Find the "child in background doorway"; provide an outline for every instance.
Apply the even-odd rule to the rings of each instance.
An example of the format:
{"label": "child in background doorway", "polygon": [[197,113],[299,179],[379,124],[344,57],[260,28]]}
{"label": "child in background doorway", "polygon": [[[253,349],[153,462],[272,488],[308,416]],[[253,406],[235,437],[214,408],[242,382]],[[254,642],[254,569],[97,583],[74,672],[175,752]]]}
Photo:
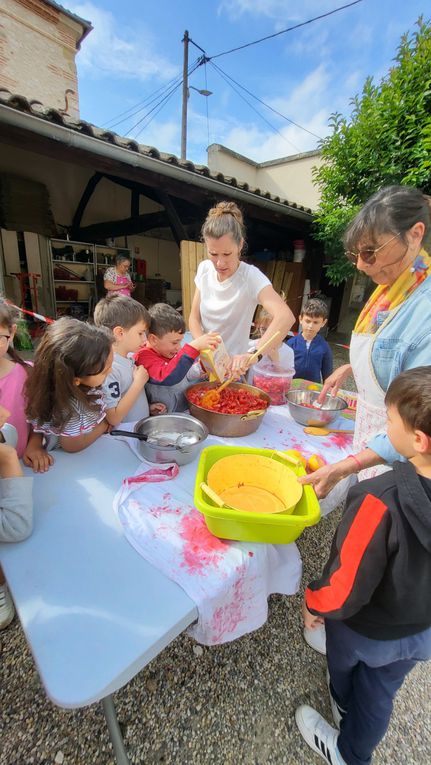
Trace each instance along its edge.
{"label": "child in background doorway", "polygon": [[[394,697],[408,674],[417,662],[431,657],[431,366],[411,369],[397,376],[389,387],[385,399],[388,417],[387,434],[393,446],[407,461],[395,461],[390,471],[360,482],[349,491],[343,516],[334,537],[330,554],[320,578],[310,583],[305,593],[303,612],[305,627],[314,630],[324,620],[325,625],[330,699],[335,726],[329,725],[317,711],[305,704],[296,710],[296,722],[306,743],[330,765],[369,765],[375,748],[386,732],[391,716]],[[422,761],[419,748],[414,762]]]}
{"label": "child in background doorway", "polygon": [[[101,387],[112,367],[113,353],[112,349],[113,337],[109,330],[91,325],[72,318],[63,317],[48,327],[35,354],[33,371],[26,382],[27,416],[36,432],[57,437],[59,444],[66,452],[81,451],[110,429],[105,414],[106,406],[104,402]],[[49,439],[49,448],[56,444],[57,439]]]}
{"label": "child in background doorway", "polygon": [[116,426],[125,421],[133,422],[147,417],[151,414],[159,414],[166,411],[166,405],[159,403],[152,403],[149,408],[144,386],[150,377],[145,367],[136,365],[129,355],[137,352],[145,345],[150,321],[150,316],[146,308],[140,303],[132,298],[116,294],[110,294],[96,304],[94,315],[95,325],[106,327],[114,333],[114,355],[112,368],[103,385],[106,404],[106,417],[111,426]]}
{"label": "child in background doorway", "polygon": [[17,329],[18,311],[3,300],[0,300],[0,399],[2,404],[9,412],[8,422],[16,428],[18,436],[17,449],[18,457],[22,458],[25,464],[33,468],[34,472],[45,472],[53,462],[52,458],[43,447],[43,441],[41,435],[32,431],[26,420],[25,411],[24,388],[27,378],[32,372],[31,366],[24,361],[14,349],[13,342]]}
{"label": "child in background doorway", "polygon": [[305,305],[299,318],[301,326],[301,333],[287,341],[287,345],[293,349],[295,357],[295,377],[318,383],[322,383],[333,371],[332,351],[326,341],[318,332],[326,325],[328,317],[328,309],[326,303],[319,299],[311,299]]}
{"label": "child in background doorway", "polygon": [[185,330],[185,322],[181,315],[170,305],[162,303],[157,303],[149,309],[151,319],[147,342],[146,346],[135,355],[136,364],[145,366],[149,375],[147,390],[150,400],[162,401],[166,406],[168,412],[187,410],[188,405],[183,392],[201,377],[200,369],[194,375],[192,368],[198,358],[200,351],[208,348],[215,349],[220,342],[220,336],[214,332],[207,333],[182,346]]}

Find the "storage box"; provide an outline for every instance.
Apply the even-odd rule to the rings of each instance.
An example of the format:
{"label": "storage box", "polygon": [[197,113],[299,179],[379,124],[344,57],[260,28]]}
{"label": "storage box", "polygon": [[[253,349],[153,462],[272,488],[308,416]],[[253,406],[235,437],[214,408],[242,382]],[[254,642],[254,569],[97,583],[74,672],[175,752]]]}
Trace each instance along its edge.
{"label": "storage box", "polygon": [[201,351],[200,356],[202,364],[209,375],[211,381],[217,380],[221,382],[225,379],[230,363],[230,357],[222,340],[215,351],[208,349]]}

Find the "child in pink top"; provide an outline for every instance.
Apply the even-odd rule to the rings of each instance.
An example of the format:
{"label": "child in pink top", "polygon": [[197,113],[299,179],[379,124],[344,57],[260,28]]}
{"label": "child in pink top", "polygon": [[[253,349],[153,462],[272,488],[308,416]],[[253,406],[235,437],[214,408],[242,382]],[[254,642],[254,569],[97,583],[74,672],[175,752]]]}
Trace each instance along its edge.
{"label": "child in pink top", "polygon": [[23,361],[13,347],[13,340],[17,327],[17,313],[15,309],[0,299],[0,396],[1,404],[11,413],[7,421],[16,428],[18,435],[17,452],[19,457],[23,459],[24,463],[33,468],[34,472],[45,472],[54,460],[43,447],[42,435],[33,432],[27,422],[25,412],[24,385],[31,370],[30,366]]}

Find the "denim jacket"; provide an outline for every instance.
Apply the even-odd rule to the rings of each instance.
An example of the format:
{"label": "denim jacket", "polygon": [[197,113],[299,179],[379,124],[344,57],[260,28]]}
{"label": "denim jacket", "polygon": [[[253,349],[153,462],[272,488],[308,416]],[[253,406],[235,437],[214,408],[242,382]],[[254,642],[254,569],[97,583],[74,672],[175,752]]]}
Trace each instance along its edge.
{"label": "denim jacket", "polygon": [[[370,349],[371,365],[377,381],[385,392],[394,378],[403,371],[420,366],[431,366],[431,275],[411,294],[405,302],[391,312],[376,333]],[[378,434],[371,439],[368,446],[390,464],[400,457],[391,444],[386,434]]]}

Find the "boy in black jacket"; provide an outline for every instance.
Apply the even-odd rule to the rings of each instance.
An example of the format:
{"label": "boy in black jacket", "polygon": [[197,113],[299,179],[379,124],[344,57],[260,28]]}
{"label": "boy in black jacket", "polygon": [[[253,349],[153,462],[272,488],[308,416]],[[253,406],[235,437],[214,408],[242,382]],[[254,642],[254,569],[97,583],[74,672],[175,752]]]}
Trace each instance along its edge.
{"label": "boy in black jacket", "polygon": [[387,730],[395,694],[414,665],[431,657],[431,367],[420,367],[400,374],[389,387],[385,401],[388,413],[387,433],[393,445],[408,461],[394,463],[393,470],[357,484],[349,492],[343,517],[335,534],[330,555],[320,579],[311,582],[306,590],[303,609],[305,626],[312,629],[325,620],[329,689],[332,711],[337,730],[330,725],[311,707],[304,705],[296,709],[296,722],[305,741],[330,765],[369,765],[375,748]]}

